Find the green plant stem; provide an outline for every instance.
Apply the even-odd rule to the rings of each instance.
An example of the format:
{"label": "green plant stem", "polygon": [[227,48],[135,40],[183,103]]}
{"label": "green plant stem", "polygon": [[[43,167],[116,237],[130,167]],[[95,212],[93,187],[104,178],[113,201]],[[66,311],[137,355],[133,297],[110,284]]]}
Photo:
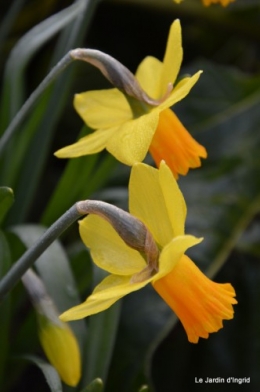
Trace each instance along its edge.
{"label": "green plant stem", "polygon": [[54,223],[52,225],[36,243],[21,256],[21,257],[11,268],[8,272],[3,278],[0,282],[0,299],[4,297],[18,282],[23,275],[33,264],[42,253],[49,247],[51,243],[61,235],[67,228],[84,214],[77,209],[77,202],[68,210]]}
{"label": "green plant stem", "polygon": [[68,52],[55,66],[29,97],[26,101],[8,126],[0,140],[0,155],[3,150],[10,139],[15,132],[18,126],[24,119],[36,101],[40,96],[46,89],[68,65],[75,60],[70,56],[70,52]]}

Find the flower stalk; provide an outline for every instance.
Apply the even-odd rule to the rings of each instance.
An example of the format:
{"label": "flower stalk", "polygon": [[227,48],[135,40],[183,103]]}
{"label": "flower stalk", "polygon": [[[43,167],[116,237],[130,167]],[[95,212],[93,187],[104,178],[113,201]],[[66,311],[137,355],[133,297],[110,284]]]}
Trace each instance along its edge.
{"label": "flower stalk", "polygon": [[31,248],[27,250],[21,258],[17,261],[0,282],[0,298],[2,298],[16,285],[21,278],[37,259],[51,244],[57,238],[73,223],[82,216],[90,214],[98,215],[108,221],[127,245],[144,255],[147,265],[145,268],[133,277],[133,282],[141,281],[151,276],[158,271],[158,266],[159,250],[150,232],[144,224],[138,219],[119,208],[101,201],[91,200],[79,201],[74,205],[57,220]]}
{"label": "flower stalk", "polygon": [[0,282],[0,300],[11,290],[14,288],[14,287],[25,273],[34,263],[37,259],[51,244],[56,239],[73,223],[82,216],[77,209],[75,204],[68,210],[55,222],[48,228],[42,237],[29,249],[24,253],[21,257],[11,268],[3,278]]}
{"label": "flower stalk", "polygon": [[109,80],[112,85],[120,90],[124,93],[132,97],[133,97],[139,101],[144,102],[152,106],[157,106],[165,100],[170,94],[173,88],[172,82],[168,84],[165,94],[159,99],[154,99],[149,96],[141,87],[135,76],[132,73],[132,72],[117,60],[111,56],[98,50],[90,49],[79,48],[71,51],[70,55],[73,59],[80,60],[87,62],[93,65],[100,70],[103,75]]}

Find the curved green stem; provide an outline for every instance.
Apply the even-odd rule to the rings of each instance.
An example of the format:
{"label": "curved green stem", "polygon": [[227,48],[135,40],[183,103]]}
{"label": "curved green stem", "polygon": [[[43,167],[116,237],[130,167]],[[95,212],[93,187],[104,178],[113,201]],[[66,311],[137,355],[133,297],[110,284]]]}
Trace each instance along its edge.
{"label": "curved green stem", "polygon": [[8,126],[0,140],[0,155],[3,150],[10,139],[15,132],[18,126],[24,119],[36,101],[45,90],[57,77],[70,63],[75,60],[70,56],[70,52],[68,52],[55,66],[29,97],[26,101]]}
{"label": "curved green stem", "polygon": [[24,253],[21,257],[11,268],[8,272],[3,278],[0,282],[0,299],[4,297],[18,282],[23,275],[33,264],[37,259],[49,246],[56,239],[73,223],[80,217],[84,214],[77,209],[77,204],[74,204],[71,208],[64,213],[60,218],[47,229],[43,236],[29,249]]}

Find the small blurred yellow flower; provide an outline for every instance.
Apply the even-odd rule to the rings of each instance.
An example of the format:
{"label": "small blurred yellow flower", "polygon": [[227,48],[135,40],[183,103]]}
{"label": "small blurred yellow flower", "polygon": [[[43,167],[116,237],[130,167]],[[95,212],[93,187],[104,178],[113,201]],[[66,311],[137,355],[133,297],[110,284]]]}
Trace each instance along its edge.
{"label": "small blurred yellow flower", "polygon": [[107,221],[98,216],[90,215],[80,221],[80,234],[86,246],[90,248],[92,257],[96,265],[110,273],[94,290],[85,302],[64,312],[60,317],[64,321],[79,319],[99,312],[108,308],[122,297],[151,283],[155,289],[179,317],[186,331],[190,342],[197,343],[199,338],[207,338],[211,332],[215,332],[222,328],[222,320],[233,318],[233,309],[232,304],[236,304],[234,288],[229,284],[220,284],[213,282],[204,275],[184,253],[190,247],[199,243],[203,240],[184,233],[184,228],[186,216],[186,205],[182,194],[168,166],[162,161],[158,170],[141,163],[136,164],[132,167],[129,189],[129,212],[145,224],[157,245],[159,250],[159,268],[148,276],[141,273],[145,270],[146,263],[141,253],[128,246],[120,237]]}
{"label": "small blurred yellow flower", "polygon": [[226,6],[230,4],[230,3],[236,1],[234,0],[202,0],[204,5],[207,6],[208,6],[214,3],[219,3],[223,6],[225,7]]}
{"label": "small blurred yellow flower", "polygon": [[55,323],[50,320],[43,315],[38,316],[39,322],[39,337],[41,344],[48,359],[55,368],[64,382],[70,386],[76,386],[80,380],[81,372],[81,365],[79,347],[76,339],[73,333],[67,324],[62,322],[58,318]]}
{"label": "small blurred yellow flower", "polygon": [[[208,6],[214,3],[219,3],[223,6],[225,7],[226,6],[230,4],[230,3],[236,1],[234,0],[201,0],[205,6]],[[180,3],[184,0],[173,0],[174,2],[179,4]]]}
{"label": "small blurred yellow flower", "polygon": [[[149,149],[158,165],[163,157],[176,177],[176,173],[187,174],[189,167],[197,167],[201,165],[200,157],[206,158],[207,154],[205,148],[198,144],[180,123],[176,116],[171,114],[170,107],[184,98],[190,91],[199,78],[201,71],[192,76],[184,78],[175,85],[172,90],[161,103],[156,106],[152,106],[146,103],[138,101],[125,95],[117,89],[84,92],[75,96],[74,105],[77,111],[87,125],[96,131],[73,144],[59,150],[55,154],[58,158],[78,157],[84,155],[96,153],[102,150],[106,149],[120,161],[130,166],[137,162],[143,161]],[[181,27],[178,19],[171,26],[163,62],[151,56],[144,59],[137,69],[136,78],[147,95],[154,99],[158,99],[165,95],[167,88],[175,83],[181,65],[183,54],[181,38]]]}

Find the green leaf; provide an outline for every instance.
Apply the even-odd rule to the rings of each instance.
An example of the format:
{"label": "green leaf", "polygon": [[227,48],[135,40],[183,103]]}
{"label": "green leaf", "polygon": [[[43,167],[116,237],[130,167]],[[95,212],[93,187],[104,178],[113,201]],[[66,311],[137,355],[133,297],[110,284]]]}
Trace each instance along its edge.
{"label": "green leaf", "polygon": [[260,227],[259,220],[253,220],[245,232],[243,233],[236,246],[236,249],[240,252],[245,254],[249,254],[259,258],[260,256]]}
{"label": "green leaf", "polygon": [[117,164],[117,162],[111,155],[107,155],[100,163],[98,153],[90,156],[85,156],[70,160],[67,165],[51,199],[43,215],[42,220],[43,224],[50,224],[55,220],[67,209],[76,202],[80,200],[88,199],[92,193],[104,186],[109,179],[109,175]]}
{"label": "green leaf", "polygon": [[[75,282],[67,256],[59,241],[55,241],[38,259],[35,264],[36,269],[43,281],[49,294],[54,301],[59,311],[62,312],[80,303],[80,300]],[[20,239],[28,248],[36,242],[46,230],[43,226],[37,225],[31,225],[19,225],[11,227],[11,231],[17,235]],[[85,341],[86,337],[86,328],[83,320],[79,320],[79,321],[71,323],[71,327],[74,331],[78,339],[81,348]]]}
{"label": "green leaf", "polygon": [[[22,166],[16,166],[16,172],[20,172],[16,183],[13,187],[16,195],[16,202],[8,218],[8,224],[20,222],[24,219],[32,204],[33,197],[37,189],[51,143],[55,133],[54,130],[66,101],[70,90],[70,86],[75,70],[74,66],[63,73],[52,88],[46,91],[39,103],[40,106],[44,108],[43,116],[35,116],[35,122],[31,124],[33,129],[25,127],[25,133],[30,133],[30,143],[27,144],[27,150],[18,153],[23,164]],[[86,19],[89,23],[89,15],[85,18],[89,11],[91,16],[95,7],[99,1],[93,1],[78,0],[72,6],[62,11],[63,18],[56,24],[62,27],[74,19],[74,23],[69,25],[70,32],[69,39],[63,41],[63,54],[65,54],[75,45],[79,45],[87,27]],[[19,144],[14,137],[6,151],[4,160],[2,176],[8,185],[10,180],[10,169],[12,166],[11,175],[14,171],[13,162],[10,162],[11,157],[15,155],[19,149]],[[15,106],[14,110],[20,106],[13,97],[10,93],[10,88],[7,86],[7,92],[2,94],[6,102],[2,105],[3,113],[8,113],[10,104]],[[35,42],[38,36],[40,42],[51,34],[45,31],[52,19],[39,27],[35,27],[37,33],[35,39],[32,39],[32,51],[37,46]],[[21,88],[21,81],[23,77],[24,68],[26,63],[31,57],[31,52],[26,50],[24,55],[26,60],[22,61],[23,66],[17,70],[17,76],[15,75],[12,80],[19,79],[15,85],[16,88]],[[27,41],[26,36],[15,53],[20,52]],[[22,99],[18,96],[23,94],[19,91],[14,91],[15,97],[20,103]],[[46,100],[46,95],[49,96],[47,106],[42,102]],[[61,54],[61,45],[57,49]],[[51,31],[59,27],[52,27]],[[12,67],[15,64],[13,60]],[[13,53],[12,59],[15,58]],[[59,19],[58,15],[54,15]],[[8,67],[10,73],[10,67]]]}
{"label": "green leaf", "polygon": [[23,73],[25,68],[37,50],[51,38],[72,21],[85,9],[85,2],[81,0],[76,2],[58,13],[51,16],[34,27],[20,39],[12,51],[7,61],[4,79],[5,81],[5,86],[3,92],[3,98],[8,90],[7,97],[11,97],[9,104],[9,119],[13,117],[21,106],[24,99],[23,94]]}
{"label": "green leaf", "polygon": [[30,355],[26,355],[21,357],[32,362],[39,367],[39,368],[42,372],[51,391],[52,392],[62,392],[63,390],[62,388],[62,384],[59,376],[57,372],[54,367],[50,365],[50,364],[35,356]]}
{"label": "green leaf", "polygon": [[[3,385],[3,380],[7,370],[6,368],[6,364],[9,346],[10,338],[10,307],[11,305],[10,300],[10,296],[8,296],[2,300],[0,304],[0,312],[1,316],[0,329],[0,345],[1,349],[0,350],[0,385]],[[10,267],[11,263],[11,256],[9,246],[4,234],[1,230],[0,233],[0,279],[3,277]]]}
{"label": "green leaf", "polygon": [[[122,303],[118,302],[105,311],[92,316],[89,319],[88,337],[84,349],[85,365],[85,369],[83,369],[82,381],[83,385],[87,383],[99,376],[105,384],[114,348],[115,339],[117,332],[120,312]],[[96,277],[95,281],[99,282],[104,275],[104,271],[96,269]]]}
{"label": "green leaf", "polygon": [[12,189],[8,187],[0,187],[0,223],[1,223],[9,209],[13,203],[14,201],[14,197]]}
{"label": "green leaf", "polygon": [[22,7],[25,0],[16,0],[11,3],[7,13],[3,19],[1,23],[0,30],[0,52],[1,52],[3,48],[1,47],[3,46],[8,35],[13,26],[13,24]]}
{"label": "green leaf", "polygon": [[140,392],[149,392],[149,389],[147,385],[142,386],[139,391]]}
{"label": "green leaf", "polygon": [[147,382],[144,371],[146,370],[145,363],[148,353],[157,340],[160,335],[166,327],[168,331],[171,329],[173,320],[176,321],[172,311],[153,289],[150,284],[138,292],[134,292],[124,298],[123,303],[117,338],[115,345],[112,361],[106,385],[109,391],[123,390],[127,392],[137,391],[141,385]]}
{"label": "green leaf", "polygon": [[79,392],[102,392],[103,390],[103,383],[101,379],[100,378],[96,378],[98,379],[95,379],[88,385]]}

